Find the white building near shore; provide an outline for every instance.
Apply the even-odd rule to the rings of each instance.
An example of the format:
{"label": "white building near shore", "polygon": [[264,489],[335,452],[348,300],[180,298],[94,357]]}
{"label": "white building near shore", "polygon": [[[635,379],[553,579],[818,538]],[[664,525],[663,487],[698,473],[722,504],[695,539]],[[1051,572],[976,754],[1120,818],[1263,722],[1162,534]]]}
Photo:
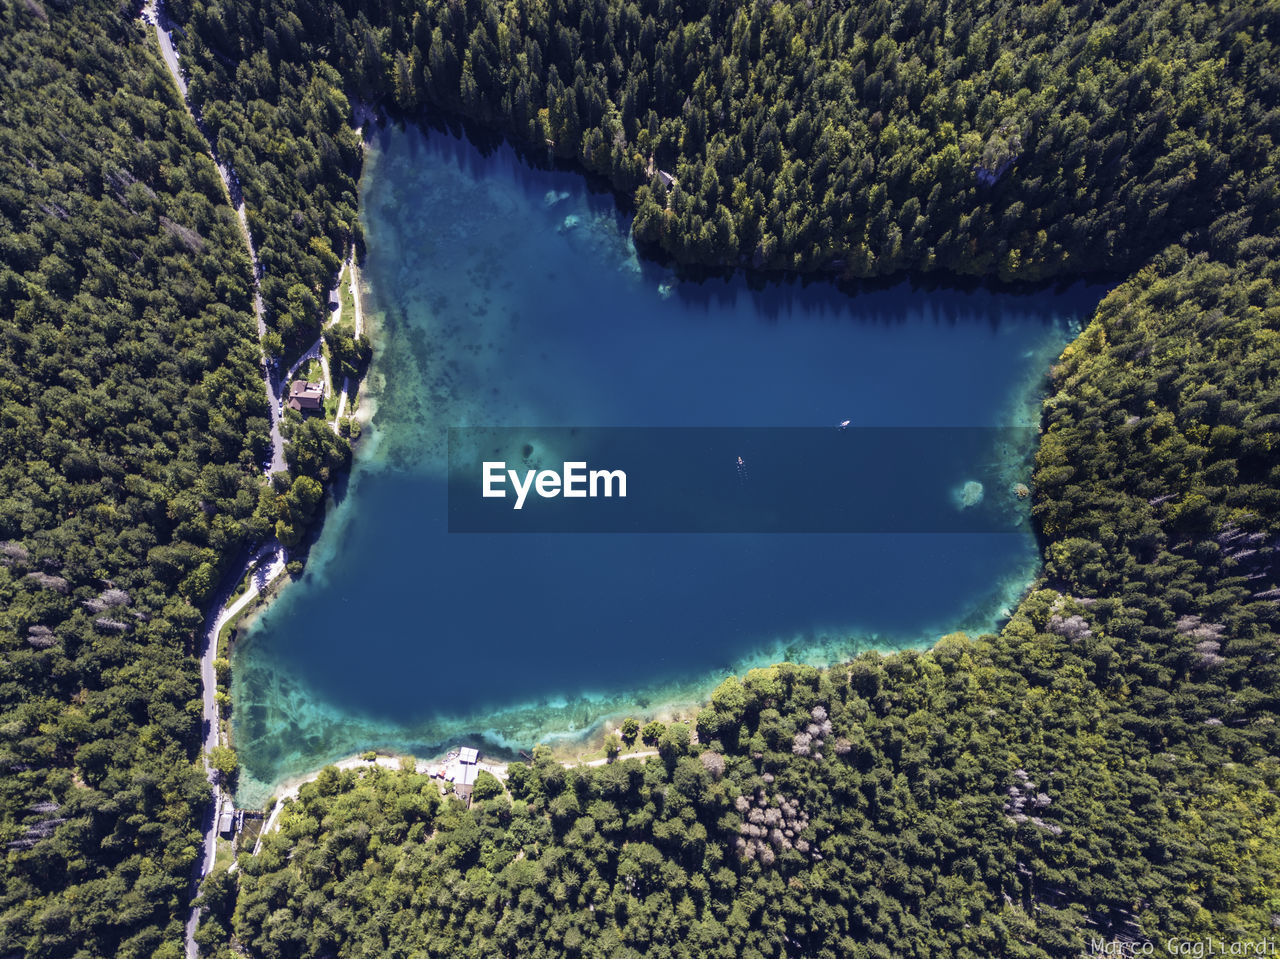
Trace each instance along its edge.
{"label": "white building near shore", "polygon": [[453,782],[455,786],[472,786],[475,782],[479,771],[478,762],[478,749],[463,746],[459,751],[456,760],[446,768],[446,779]]}

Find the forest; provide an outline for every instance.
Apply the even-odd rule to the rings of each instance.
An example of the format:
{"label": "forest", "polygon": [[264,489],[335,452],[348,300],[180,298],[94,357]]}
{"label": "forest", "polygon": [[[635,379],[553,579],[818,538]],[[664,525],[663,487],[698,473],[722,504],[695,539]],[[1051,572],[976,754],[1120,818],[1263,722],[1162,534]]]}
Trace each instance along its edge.
{"label": "forest", "polygon": [[247,255],[217,174],[162,67],[132,17],[105,5],[5,3],[0,11],[0,451],[0,892],[0,955],[180,956],[181,928],[208,790],[198,759],[201,719],[195,644],[203,616],[233,558],[266,532],[259,509],[260,461],[269,447],[266,397],[259,377]]}
{"label": "forest", "polygon": [[347,462],[347,444],[313,422],[296,426],[288,451],[290,471],[266,486],[259,464],[270,449],[267,397],[261,383],[248,254],[215,167],[133,11],[105,5],[4,3],[0,63],[0,508],[0,935],[0,955],[180,956],[181,935],[209,792],[199,755],[201,720],[197,646],[203,621],[234,562],[277,532],[300,540],[321,494],[319,485],[303,511],[296,488],[327,479]]}
{"label": "forest", "polygon": [[648,724],[641,734],[660,749],[661,760],[566,769],[542,752],[509,768],[509,792],[486,783],[470,808],[412,771],[328,772],[304,789],[258,857],[242,857],[239,878],[219,877],[205,887],[211,910],[201,940],[212,951],[237,941],[262,957],[476,956],[697,957],[1080,956],[1093,940],[1263,940],[1280,912],[1280,732],[1275,723],[1280,674],[1276,656],[1280,409],[1280,269],[1266,240],[1234,269],[1174,247],[1111,293],[1055,369],[1035,475],[1036,511],[1047,540],[1045,577],[998,636],[946,635],[928,653],[870,654],[826,671],[783,664],[725,681],[690,725]]}
{"label": "forest", "polygon": [[[540,162],[561,158],[607,181],[636,212],[636,240],[682,264],[826,273],[852,278],[938,273],[1012,282],[1128,274],[1173,241],[1229,257],[1239,239],[1276,229],[1277,82],[1273,2],[1254,0],[1229,5],[1163,0],[948,4],[937,0],[776,2],[575,0],[499,3],[483,0],[172,0],[170,7],[190,28],[185,47],[193,60],[192,89],[258,202],[263,246],[289,251],[288,263],[308,261],[305,222],[332,240],[353,232],[346,207],[332,200],[350,189],[349,130],[332,92],[342,85],[358,105],[378,104],[407,119],[444,113],[511,137]],[[297,171],[291,183],[281,183],[281,168]]]}
{"label": "forest", "polygon": [[[932,0],[774,2],[523,0],[171,0],[193,104],[219,155],[236,169],[260,255],[273,354],[313,340],[344,251],[363,248],[358,218],[361,123],[460,122],[516,141],[534,163],[565,162],[613,187],[646,251],[687,267],[807,273],[849,279],[906,275],[1018,283],[1106,276],[1116,286],[1050,372],[1032,495],[1045,575],[997,636],[948,636],[927,652],[864,658],[826,671],[781,665],[726,681],[692,723],[644,728],[662,757],[566,771],[540,750],[502,785],[484,779],[470,808],[412,772],[326,773],[289,808],[261,854],[203,884],[205,955],[921,956],[1080,956],[1091,939],[1263,939],[1280,921],[1276,626],[1280,610],[1280,251],[1277,247],[1277,3],[1157,1],[948,4]],[[261,477],[268,422],[252,314],[250,266],[212,162],[129,3],[0,0],[0,843],[0,956],[179,956],[204,803],[196,641],[234,560],[273,535],[297,542],[349,451],[313,423],[291,426],[290,476]]]}

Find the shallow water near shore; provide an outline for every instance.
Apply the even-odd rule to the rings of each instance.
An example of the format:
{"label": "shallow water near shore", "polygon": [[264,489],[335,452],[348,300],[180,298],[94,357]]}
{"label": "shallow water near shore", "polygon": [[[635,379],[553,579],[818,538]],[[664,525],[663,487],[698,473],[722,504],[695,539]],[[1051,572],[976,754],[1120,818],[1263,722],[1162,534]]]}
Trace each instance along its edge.
{"label": "shallow water near shore", "polygon": [[[364,179],[365,302],[378,350],[361,406],[374,411],[347,488],[328,516],[303,578],[261,614],[234,651],[234,737],[242,765],[239,804],[260,805],[277,783],[357,750],[384,748],[427,756],[460,739],[516,750],[550,738],[580,735],[605,717],[696,700],[731,672],[784,659],[823,664],[866,650],[926,646],[950,630],[990,631],[1035,575],[1039,557],[1028,525],[1013,533],[826,534],[450,533],[447,526],[446,439],[448,427],[753,426],[1001,426],[1034,424],[1045,372],[1103,293],[1097,287],[1024,295],[894,288],[850,297],[829,284],[770,283],[756,290],[743,278],[680,283],[669,270],[636,257],[626,215],[572,174],[531,169],[506,146],[486,154],[449,133],[411,129],[381,131],[371,146]],[[1018,449],[963,475],[936,476],[938,495],[958,495],[981,473],[985,496],[1024,513],[1012,486],[1029,480],[1029,449]]]}

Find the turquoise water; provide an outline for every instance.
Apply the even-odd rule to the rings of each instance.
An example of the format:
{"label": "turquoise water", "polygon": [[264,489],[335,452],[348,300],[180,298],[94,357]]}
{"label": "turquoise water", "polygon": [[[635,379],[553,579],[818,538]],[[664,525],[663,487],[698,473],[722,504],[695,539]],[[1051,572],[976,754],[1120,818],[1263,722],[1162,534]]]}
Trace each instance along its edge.
{"label": "turquoise water", "polygon": [[[751,284],[743,278],[690,283],[637,256],[611,196],[592,194],[575,174],[530,169],[505,147],[485,153],[448,133],[394,130],[377,134],[364,174],[365,300],[378,351],[360,411],[371,416],[349,484],[328,516],[303,577],[261,615],[234,653],[234,735],[243,765],[239,801],[260,804],[277,782],[358,750],[382,746],[427,756],[462,737],[517,749],[551,737],[580,735],[606,716],[694,700],[731,671],[784,658],[826,663],[864,649],[927,645],[947,631],[991,629],[1034,574],[1038,558],[1030,531],[998,534],[450,534],[446,526],[445,430],[465,426],[831,426],[846,418],[861,426],[997,426],[1033,423],[1044,373],[1101,295],[1083,288],[1024,296],[899,288],[850,296],[827,284]],[[1010,488],[1029,477],[1024,448],[974,466],[987,498],[1023,510]],[[940,496],[955,495],[972,476],[951,470],[929,480]]]}

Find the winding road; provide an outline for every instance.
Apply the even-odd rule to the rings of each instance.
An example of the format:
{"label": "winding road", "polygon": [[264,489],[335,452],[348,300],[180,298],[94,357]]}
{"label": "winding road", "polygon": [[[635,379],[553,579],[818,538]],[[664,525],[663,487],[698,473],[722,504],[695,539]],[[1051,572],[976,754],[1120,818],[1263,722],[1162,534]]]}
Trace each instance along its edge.
{"label": "winding road", "polygon": [[[217,679],[214,666],[220,631],[286,569],[287,551],[274,541],[258,551],[242,570],[254,569],[248,589],[233,602],[229,602],[231,585],[218,597],[204,624],[200,662],[203,705],[203,761],[210,788],[210,803],[203,820],[201,851],[193,873],[193,898],[212,869],[216,853],[218,817],[225,797],[218,777],[209,762],[209,754],[221,741],[220,711],[216,701]],[[262,269],[257,256],[237,175],[228,165],[220,160],[207,130],[188,100],[188,89],[170,33],[179,28],[166,17],[161,0],[147,0],[141,12],[141,20],[152,28],[163,62],[180,95],[180,101],[202,137],[221,180],[228,203],[234,209],[250,263],[253,291],[253,307],[260,346],[266,335],[265,310],[261,290]],[[263,465],[268,473],[286,470],[280,398],[283,385],[291,380],[293,371],[280,380],[274,378],[264,350],[260,349],[259,368],[267,395],[270,425],[271,459]],[[194,938],[202,910],[193,906],[185,925],[185,952],[188,959],[196,959],[200,951]],[[363,330],[363,317],[358,293],[356,267],[351,263],[349,278],[355,302],[355,328],[357,337]],[[326,384],[330,383],[327,359],[322,352],[322,337],[295,366],[316,355],[321,359]],[[349,385],[344,381],[338,416],[345,409]],[[281,807],[279,803],[273,815],[273,822]],[[231,583],[239,583],[243,571]]]}
{"label": "winding road", "polygon": [[[286,567],[287,553],[279,544],[273,542],[259,550],[246,564],[246,569],[257,565],[245,594],[228,603],[230,589],[221,594],[204,624],[200,665],[203,701],[203,750],[206,775],[211,787],[212,802],[205,816],[201,854],[193,877],[196,887],[212,869],[216,852],[217,822],[223,799],[223,792],[217,776],[210,766],[208,759],[210,752],[220,741],[220,717],[216,698],[217,682],[214,662],[217,655],[218,638],[222,628],[260,594]],[[198,956],[194,935],[202,910],[193,907],[185,926],[187,957]]]}
{"label": "winding road", "polygon": [[[217,681],[214,667],[220,630],[285,569],[287,554],[278,544],[272,543],[258,551],[246,565],[247,569],[259,564],[245,594],[228,605],[229,589],[220,595],[205,623],[200,663],[203,705],[203,762],[211,790],[211,801],[202,824],[203,836],[200,856],[193,874],[193,896],[213,866],[216,850],[218,816],[223,800],[223,793],[216,774],[209,764],[210,751],[220,742],[220,716],[216,699]],[[158,5],[158,0],[148,0],[141,13],[142,21],[152,27],[162,59],[179,92],[181,102],[204,139],[223,185],[227,201],[235,211],[250,263],[253,287],[253,307],[260,345],[266,334],[265,313],[260,284],[261,270],[249,227],[242,193],[235,173],[219,160],[206,130],[187,99],[187,88],[170,35],[171,25]],[[265,466],[269,473],[287,469],[281,432],[277,385],[273,381],[265,353],[260,350],[259,367],[267,395],[272,457]],[[201,909],[193,907],[185,925],[185,951],[188,959],[195,959],[199,952],[194,936],[201,914]],[[268,555],[271,561],[261,563]],[[239,583],[238,574],[232,582]]]}
{"label": "winding road", "polygon": [[[179,92],[181,102],[204,139],[223,185],[226,197],[236,214],[251,266],[254,314],[260,343],[266,334],[265,313],[260,284],[261,270],[248,222],[243,196],[238,179],[229,166],[220,161],[202,122],[191,107],[187,97],[187,87],[171,37],[173,28],[158,0],[148,0],[141,13],[142,20],[153,28],[163,61]],[[260,352],[259,365],[267,395],[272,453],[267,470],[273,472],[285,470],[284,443],[280,429],[279,386],[273,381],[265,355]]]}

